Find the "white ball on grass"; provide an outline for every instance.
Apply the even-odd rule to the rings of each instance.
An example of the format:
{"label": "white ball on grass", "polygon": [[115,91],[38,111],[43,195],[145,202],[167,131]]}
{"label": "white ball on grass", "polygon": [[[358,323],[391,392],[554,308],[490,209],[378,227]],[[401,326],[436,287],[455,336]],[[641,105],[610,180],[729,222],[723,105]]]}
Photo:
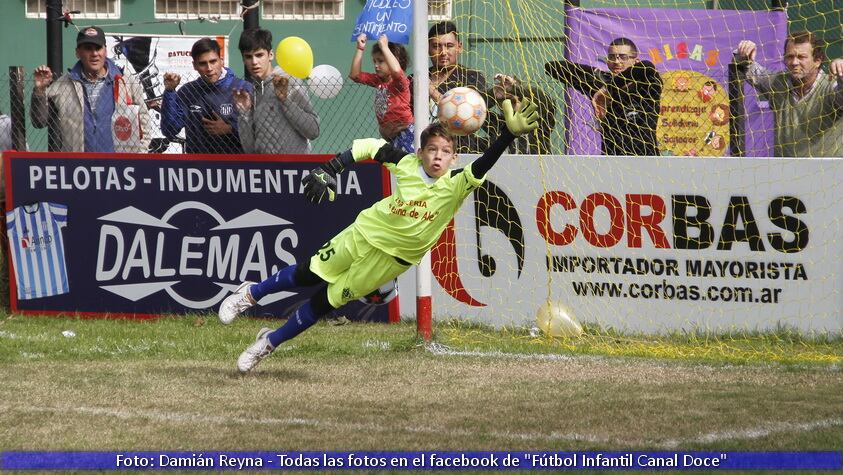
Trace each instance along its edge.
{"label": "white ball on grass", "polygon": [[547,335],[554,337],[575,337],[580,336],[583,332],[582,326],[575,320],[571,311],[561,303],[549,301],[539,307],[536,317],[538,327]]}

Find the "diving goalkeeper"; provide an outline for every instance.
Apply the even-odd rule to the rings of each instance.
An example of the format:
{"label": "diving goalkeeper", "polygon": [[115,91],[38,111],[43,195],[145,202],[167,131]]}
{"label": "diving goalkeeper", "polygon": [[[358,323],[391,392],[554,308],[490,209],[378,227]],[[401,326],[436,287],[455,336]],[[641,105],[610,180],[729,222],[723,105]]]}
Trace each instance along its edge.
{"label": "diving goalkeeper", "polygon": [[517,136],[533,131],[538,127],[538,115],[534,104],[524,101],[519,111],[514,111],[511,101],[507,100],[502,104],[506,128],[483,155],[463,169],[449,170],[456,161],[453,138],[441,124],[432,124],[421,133],[421,147],[417,153],[408,154],[379,139],[355,140],[351,149],[341,153],[314,170],[303,180],[306,197],[315,204],[327,197],[332,201],[336,190],[335,177],[354,162],[371,158],[381,163],[396,176],[397,186],[396,192],[362,211],[353,223],[321,247],[308,263],[288,266],[260,283],[244,282],[222,302],[219,311],[219,319],[226,325],[266,295],[300,286],[322,286],[319,290],[278,329],[262,328],[257,335],[256,341],[244,350],[237,360],[238,370],[243,373],[249,372],[281,344],[293,338],[314,324],[317,320],[348,302],[362,297],[403,273],[413,264],[417,264],[438,239],[467,196],[482,184],[486,174]]}

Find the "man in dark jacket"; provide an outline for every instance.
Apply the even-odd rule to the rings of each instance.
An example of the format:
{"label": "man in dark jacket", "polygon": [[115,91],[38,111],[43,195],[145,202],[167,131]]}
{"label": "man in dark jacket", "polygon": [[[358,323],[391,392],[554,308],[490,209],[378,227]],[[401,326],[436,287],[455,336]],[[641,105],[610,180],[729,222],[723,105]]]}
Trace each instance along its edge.
{"label": "man in dark jacket", "polygon": [[491,139],[497,137],[505,128],[504,115],[501,108],[502,103],[506,100],[511,100],[514,107],[518,108],[523,100],[527,99],[537,106],[537,111],[539,118],[539,127],[533,132],[519,136],[508,148],[508,152],[514,154],[551,154],[551,135],[556,123],[555,116],[557,107],[555,101],[539,87],[523,83],[516,77],[500,73],[494,76],[495,85],[485,93],[488,106],[488,113],[483,127]]}
{"label": "man in dark jacket", "polygon": [[[483,95],[487,89],[486,80],[481,71],[468,68],[458,62],[463,48],[456,25],[450,21],[441,21],[431,26],[428,32],[428,51],[432,65],[429,70],[429,103],[431,121],[435,121],[438,114],[438,102],[447,91],[456,87],[471,87]],[[480,137],[476,134],[455,137],[455,144],[457,153],[480,153],[489,147],[490,143],[488,137]],[[413,85],[413,75],[408,78]]]}
{"label": "man in dark jacket", "polygon": [[173,139],[184,127],[186,138],[185,153],[226,154],[242,154],[243,150],[238,135],[238,112],[232,95],[235,90],[245,89],[251,93],[253,89],[251,84],[237,77],[230,69],[223,66],[219,44],[210,38],[202,38],[193,45],[191,52],[194,68],[201,77],[186,84],[176,92],[176,88],[181,80],[180,75],[173,73],[165,73],[164,78],[165,91],[163,96],[161,129],[166,138]]}
{"label": "man in dark jacket", "polygon": [[617,38],[609,44],[607,54],[608,72],[586,65],[563,61],[553,61],[545,64],[546,74],[590,97],[601,127],[603,154],[610,155],[659,156],[656,134],[663,81],[652,62],[639,60],[637,46],[628,38]]}

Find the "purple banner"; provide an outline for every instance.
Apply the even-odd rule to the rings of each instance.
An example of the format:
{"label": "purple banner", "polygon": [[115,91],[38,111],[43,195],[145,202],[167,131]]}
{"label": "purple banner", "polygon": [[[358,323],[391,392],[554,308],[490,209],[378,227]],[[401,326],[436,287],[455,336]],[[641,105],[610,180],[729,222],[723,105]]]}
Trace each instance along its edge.
{"label": "purple banner", "polygon": [[[568,39],[567,60],[607,70],[605,60],[608,43],[619,37],[626,37],[637,44],[640,59],[652,61],[664,80],[660,118],[657,132],[660,152],[664,155],[695,155],[718,156],[728,154],[728,65],[732,60],[732,51],[742,39],[753,40],[758,46],[756,61],[773,70],[783,70],[781,59],[787,28],[787,18],[785,12],[721,10],[620,8],[610,9],[586,9],[574,8],[568,10]],[[569,88],[568,141],[570,154],[589,155],[601,154],[601,139],[590,99]],[[774,120],[768,104],[759,100],[751,86],[744,84],[746,120],[745,156],[772,156],[774,144]]]}

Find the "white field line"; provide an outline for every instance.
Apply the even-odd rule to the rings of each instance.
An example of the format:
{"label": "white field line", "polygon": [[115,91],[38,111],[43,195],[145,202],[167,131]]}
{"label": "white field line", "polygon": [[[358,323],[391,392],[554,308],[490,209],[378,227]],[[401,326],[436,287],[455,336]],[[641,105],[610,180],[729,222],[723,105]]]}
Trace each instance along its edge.
{"label": "white field line", "polygon": [[[750,440],[757,439],[780,433],[802,433],[824,428],[843,425],[843,419],[837,418],[830,418],[821,420],[801,423],[785,422],[771,422],[764,426],[739,430],[712,432],[693,437],[680,439],[669,439],[660,441],[636,442],[611,441],[628,447],[637,446],[653,446],[657,448],[673,449],[694,444],[707,443],[714,443],[727,440]],[[454,350],[445,345],[438,343],[431,343],[425,346],[425,350],[436,356],[459,356],[482,357],[505,358],[527,360],[560,361],[583,361],[606,360],[600,356],[586,355],[532,354],[507,353],[498,351],[462,351]],[[708,365],[694,365],[698,367],[715,368]],[[833,371],[837,369],[835,365],[828,370]],[[719,369],[727,369],[731,366],[724,366]],[[575,440],[591,440],[589,439],[571,439]]]}
{"label": "white field line", "polygon": [[[622,361],[625,357],[607,357],[596,355],[576,355],[546,354],[530,354],[502,352],[498,350],[490,351],[471,350],[473,351],[455,350],[443,344],[434,342],[424,345],[424,350],[435,356],[464,356],[486,358],[503,358],[523,360],[576,362],[595,361],[607,361],[611,359]],[[737,369],[743,367],[729,364],[715,365],[694,362],[689,364],[695,368],[701,368],[719,370]],[[834,373],[841,371],[841,366],[836,363],[820,367],[798,365],[788,365],[794,368],[807,367],[815,371],[824,371]],[[759,368],[776,368],[782,366],[774,362],[764,363],[752,366]],[[657,367],[667,366],[673,364],[668,361],[653,360],[650,364]]]}
{"label": "white field line", "polygon": [[752,440],[780,433],[801,433],[823,428],[843,425],[843,419],[834,418],[802,423],[774,422],[764,426],[731,431],[713,432],[689,438],[671,439],[657,441],[625,440],[602,437],[590,434],[564,433],[556,432],[542,433],[492,432],[480,433],[476,431],[417,426],[385,427],[372,423],[360,424],[360,423],[297,418],[257,418],[218,416],[190,413],[166,412],[151,410],[131,410],[103,407],[45,407],[0,405],[1,412],[47,412],[65,414],[72,413],[121,419],[149,419],[167,423],[196,423],[226,425],[231,424],[281,426],[306,426],[361,431],[392,433],[396,431],[454,437],[474,437],[483,436],[506,440],[549,441],[582,441],[610,446],[631,448],[646,447],[676,449],[702,443],[715,443],[728,440]]}
{"label": "white field line", "polygon": [[843,419],[837,418],[831,418],[815,421],[802,423],[782,422],[772,422],[764,426],[732,431],[713,432],[687,439],[666,440],[658,443],[665,448],[676,448],[684,445],[704,443],[709,444],[727,440],[750,440],[757,439],[781,433],[800,433],[809,432],[814,430],[843,425]]}
{"label": "white field line", "polygon": [[[0,405],[0,412],[45,412],[66,414],[73,413],[122,419],[149,419],[167,423],[199,423],[225,425],[235,424],[281,426],[309,426],[330,429],[342,429],[360,431],[394,433],[398,431],[436,435],[446,434],[451,436],[474,437],[478,435],[477,431],[465,430],[448,430],[434,427],[412,426],[397,427],[393,426],[384,427],[373,423],[362,423],[295,418],[257,418],[218,416],[149,410],[131,410],[103,407],[70,406],[66,407],[20,406]],[[559,440],[582,441],[606,444],[620,444],[620,441],[588,435],[552,432],[548,434],[501,432],[486,432],[485,435],[502,439],[521,440]]]}
{"label": "white field line", "polygon": [[502,352],[497,350],[493,351],[462,351],[454,350],[445,345],[437,343],[430,343],[425,346],[425,350],[430,353],[437,356],[463,356],[504,358],[528,360],[557,361],[575,361],[598,360],[603,358],[596,356],[580,356],[553,354],[530,354],[508,353]]}

